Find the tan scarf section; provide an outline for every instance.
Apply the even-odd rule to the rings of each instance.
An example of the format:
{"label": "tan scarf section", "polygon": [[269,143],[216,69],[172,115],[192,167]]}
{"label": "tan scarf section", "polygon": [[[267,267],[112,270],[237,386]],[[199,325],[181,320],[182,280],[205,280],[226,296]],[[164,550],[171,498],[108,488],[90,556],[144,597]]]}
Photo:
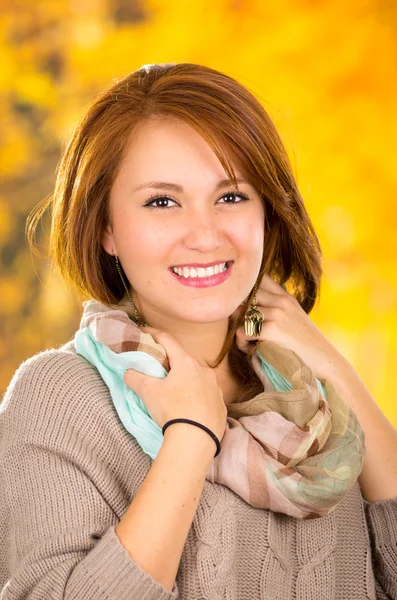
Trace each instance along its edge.
{"label": "tan scarf section", "polygon": [[[253,507],[267,509],[302,519],[325,516],[335,508],[356,481],[362,469],[365,455],[364,433],[355,415],[331,382],[321,379],[319,385],[312,371],[295,352],[268,340],[260,343],[251,358],[251,364],[263,384],[263,392],[248,401],[229,404],[226,428],[221,444],[221,453],[212,460],[206,479],[227,486]],[[84,311],[79,330],[75,336],[76,350],[97,366],[108,385],[114,402],[120,415],[124,403],[130,415],[140,410],[136,394],[125,385],[122,379],[127,363],[132,369],[139,352],[145,352],[161,364],[168,373],[169,365],[164,348],[154,340],[150,334],[142,332],[120,305],[111,307],[92,300],[83,303]],[[149,417],[146,430],[129,425],[124,417],[123,423],[143,447],[153,438],[156,425]],[[117,385],[111,383],[117,379]]]}

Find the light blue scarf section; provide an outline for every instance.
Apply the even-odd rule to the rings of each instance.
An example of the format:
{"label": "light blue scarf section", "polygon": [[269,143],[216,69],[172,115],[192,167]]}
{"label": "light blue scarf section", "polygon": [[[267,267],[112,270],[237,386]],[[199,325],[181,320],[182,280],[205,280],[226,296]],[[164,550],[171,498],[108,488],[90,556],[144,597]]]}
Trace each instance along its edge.
{"label": "light blue scarf section", "polygon": [[[119,353],[113,352],[108,346],[96,341],[89,327],[84,327],[77,331],[74,338],[76,351],[96,367],[109,389],[115,408],[122,423],[127,430],[137,441],[143,450],[147,454],[154,460],[159,451],[164,439],[161,428],[153,421],[142,399],[130,388],[123,381],[124,374],[130,368],[148,375],[162,379],[166,377],[167,372],[164,368],[153,356],[141,351],[131,351]],[[277,392],[289,391],[293,388],[291,383],[286,379],[271,365],[264,360],[260,353],[256,349],[256,353],[260,360],[264,372]],[[327,396],[324,386],[316,379],[319,390],[327,400]]]}

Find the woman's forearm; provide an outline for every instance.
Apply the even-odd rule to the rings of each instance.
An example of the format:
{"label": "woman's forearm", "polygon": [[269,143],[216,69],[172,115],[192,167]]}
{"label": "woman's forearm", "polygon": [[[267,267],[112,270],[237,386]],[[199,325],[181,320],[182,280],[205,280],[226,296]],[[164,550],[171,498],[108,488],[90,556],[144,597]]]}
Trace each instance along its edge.
{"label": "woman's forearm", "polygon": [[348,403],[356,415],[365,434],[366,454],[363,469],[358,479],[363,496],[368,502],[375,502],[397,498],[397,431],[381,410],[356,371],[343,355],[336,351],[329,366],[328,380],[334,384],[340,394]]}
{"label": "woman's forearm", "polygon": [[185,542],[199,503],[208,470],[216,449],[215,443],[207,433],[189,424],[177,423],[166,430],[163,443],[146,477],[129,507],[114,530],[134,561],[170,592],[173,588]]}

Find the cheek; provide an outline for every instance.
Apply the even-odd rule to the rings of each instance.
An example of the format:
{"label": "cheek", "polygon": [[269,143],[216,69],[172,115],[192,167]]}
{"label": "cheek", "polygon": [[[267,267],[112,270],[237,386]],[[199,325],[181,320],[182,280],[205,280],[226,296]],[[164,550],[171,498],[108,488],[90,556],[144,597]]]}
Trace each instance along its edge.
{"label": "cheek", "polygon": [[140,263],[151,261],[153,256],[158,261],[163,251],[165,252],[169,245],[170,241],[170,235],[165,226],[155,226],[146,221],[131,217],[130,215],[125,215],[119,219],[117,231],[118,244],[126,255],[133,255],[140,258]]}
{"label": "cheek", "polygon": [[243,222],[238,223],[233,229],[231,236],[235,246],[242,251],[255,255],[259,253],[262,253],[264,241],[264,226],[262,222],[257,220],[253,220],[245,223]]}

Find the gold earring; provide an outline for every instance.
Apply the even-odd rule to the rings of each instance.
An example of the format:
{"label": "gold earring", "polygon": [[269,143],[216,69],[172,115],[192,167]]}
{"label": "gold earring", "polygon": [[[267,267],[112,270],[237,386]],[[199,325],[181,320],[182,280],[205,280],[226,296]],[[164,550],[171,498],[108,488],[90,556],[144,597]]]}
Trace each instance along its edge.
{"label": "gold earring", "polygon": [[119,257],[115,255],[116,266],[125,289],[129,300],[133,308],[135,317],[135,323],[140,327],[147,327],[148,325],[144,322],[142,321],[136,308],[131,298],[129,291],[122,274],[118,258]]}
{"label": "gold earring", "polygon": [[256,299],[256,295],[258,284],[256,282],[254,289],[254,296],[252,304],[248,310],[245,315],[244,323],[245,335],[250,336],[258,337],[261,331],[264,318],[263,314],[257,309]]}

